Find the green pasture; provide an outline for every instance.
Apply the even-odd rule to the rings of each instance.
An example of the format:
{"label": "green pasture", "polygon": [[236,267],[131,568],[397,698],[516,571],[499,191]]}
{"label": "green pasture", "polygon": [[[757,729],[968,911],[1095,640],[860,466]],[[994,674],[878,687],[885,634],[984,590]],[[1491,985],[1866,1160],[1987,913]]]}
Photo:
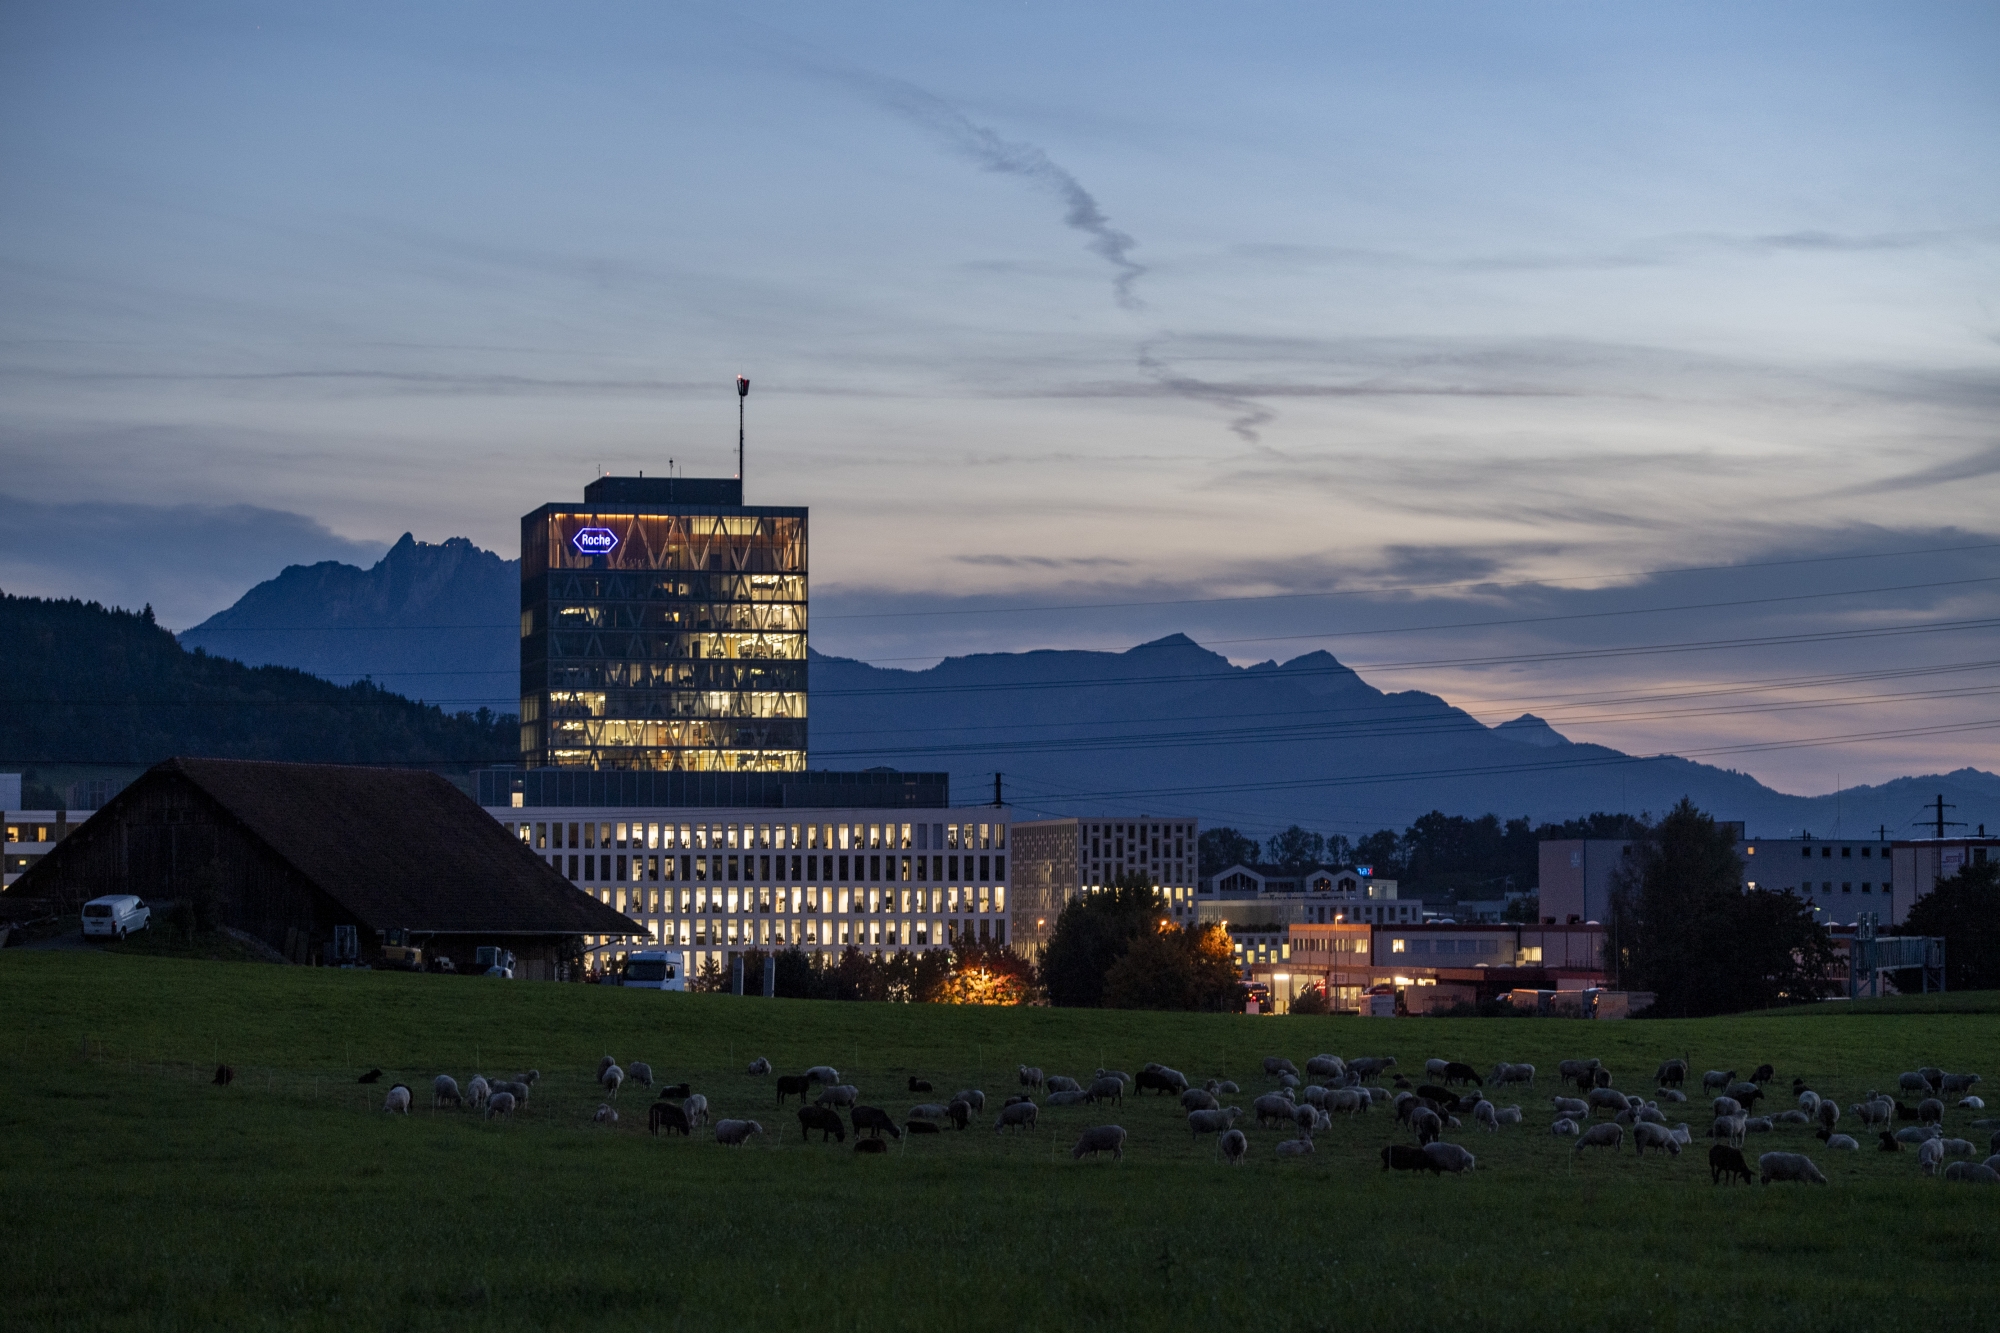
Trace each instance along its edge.
{"label": "green pasture", "polygon": [[[1983,1072],[2000,1107],[2000,1002],[1986,994],[1685,1022],[1287,1018],[775,1001],[182,960],[130,953],[0,953],[0,1219],[0,1304],[8,1328],[1097,1329],[1534,1329],[1781,1327],[1828,1329],[1992,1328],[2000,1192],[1920,1178],[1912,1154],[1829,1153],[1803,1129],[1753,1137],[1746,1151],[1806,1150],[1830,1176],[1830,1186],[1711,1187],[1702,1142],[1678,1160],[1584,1153],[1546,1134],[1556,1063],[1566,1056],[1602,1057],[1622,1090],[1649,1094],[1658,1061],[1685,1053],[1698,1070],[1776,1065],[1772,1102],[1786,1107],[1794,1074],[1846,1104],[1922,1063]],[[1123,1107],[1046,1110],[1037,1133],[995,1135],[991,1119],[1022,1061],[1078,1077],[1159,1060],[1200,1078],[1233,1077],[1247,1112],[1268,1053],[1303,1061],[1317,1052],[1394,1055],[1414,1075],[1427,1057],[1535,1062],[1538,1085],[1499,1097],[1525,1107],[1523,1127],[1451,1134],[1479,1156],[1478,1171],[1456,1179],[1381,1173],[1379,1147],[1409,1140],[1384,1111],[1337,1123],[1303,1162],[1274,1158],[1282,1132],[1255,1129],[1247,1165],[1225,1167],[1209,1138],[1193,1143],[1171,1098],[1129,1098]],[[972,1131],[912,1139],[883,1158],[801,1140],[796,1120],[744,1066],[761,1054],[782,1072],[827,1062],[901,1120],[913,1072],[949,1092],[978,1085],[990,1102]],[[607,1054],[695,1084],[720,1115],[757,1118],[769,1132],[744,1149],[645,1133],[646,1090],[627,1086],[617,1128],[594,1126],[596,1061]],[[514,1124],[428,1110],[431,1075],[510,1077],[533,1067],[543,1080]],[[1126,1160],[1070,1161],[1076,1132],[1102,1122],[1129,1129]],[[416,1091],[415,1115],[382,1115],[382,1091],[399,1079]],[[1985,1145],[1984,1112],[1950,1111],[1947,1130]],[[218,1060],[238,1070],[228,1089],[208,1083]],[[379,1065],[381,1087],[354,1083]]]}

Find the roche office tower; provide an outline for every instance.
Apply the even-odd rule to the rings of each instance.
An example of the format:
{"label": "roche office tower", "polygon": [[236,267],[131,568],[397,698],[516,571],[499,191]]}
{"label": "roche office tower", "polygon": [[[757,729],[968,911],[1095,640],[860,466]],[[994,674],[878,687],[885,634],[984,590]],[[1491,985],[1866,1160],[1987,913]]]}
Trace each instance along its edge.
{"label": "roche office tower", "polygon": [[807,753],[807,508],[744,506],[740,479],[603,477],[587,486],[582,505],[548,504],[522,518],[521,740],[522,766],[623,770],[762,773],[802,771]]}

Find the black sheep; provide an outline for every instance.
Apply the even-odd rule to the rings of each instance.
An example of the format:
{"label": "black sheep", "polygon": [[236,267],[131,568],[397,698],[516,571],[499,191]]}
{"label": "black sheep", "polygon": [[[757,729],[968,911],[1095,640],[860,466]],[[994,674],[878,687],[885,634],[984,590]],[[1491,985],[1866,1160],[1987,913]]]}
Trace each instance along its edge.
{"label": "black sheep", "polygon": [[1175,1080],[1160,1072],[1142,1069],[1135,1078],[1135,1091],[1142,1092],[1149,1089],[1165,1094],[1177,1095],[1184,1090]]}
{"label": "black sheep", "polygon": [[913,1075],[908,1078],[908,1091],[915,1093],[929,1093],[934,1091],[932,1084],[928,1081],[919,1079]]}
{"label": "black sheep", "polygon": [[911,1120],[905,1126],[906,1132],[914,1135],[925,1134],[936,1134],[940,1132],[939,1126],[932,1122],[920,1120]]}
{"label": "black sheep", "polygon": [[955,1100],[948,1105],[946,1113],[956,1129],[964,1132],[968,1127],[971,1110],[970,1104],[962,1100]]}
{"label": "black sheep", "polygon": [[1381,1152],[1383,1170],[1414,1171],[1427,1170],[1434,1174],[1441,1174],[1441,1168],[1437,1160],[1421,1149],[1398,1144],[1384,1146]]}
{"label": "black sheep", "polygon": [[878,1154],[887,1153],[889,1144],[878,1138],[858,1139],[855,1150],[857,1153]]}
{"label": "black sheep", "polygon": [[901,1133],[887,1112],[879,1108],[857,1105],[851,1109],[850,1118],[854,1130],[858,1136],[865,1131],[872,1137],[879,1137],[885,1131],[893,1138],[900,1140]]}
{"label": "black sheep", "polygon": [[359,1077],[358,1082],[362,1084],[375,1084],[383,1075],[383,1071],[379,1068],[374,1068]]}
{"label": "black sheep", "polygon": [[684,1082],[661,1089],[658,1095],[658,1100],[684,1100],[692,1094],[691,1085]]}
{"label": "black sheep", "polygon": [[1727,1178],[1732,1185],[1739,1176],[1745,1184],[1751,1183],[1754,1177],[1739,1149],[1718,1143],[1710,1148],[1711,1184],[1720,1183]]}
{"label": "black sheep", "polygon": [[1760,1085],[1775,1077],[1775,1071],[1772,1065],[1766,1063],[1758,1066],[1751,1076],[1751,1081]]}
{"label": "black sheep", "polygon": [[1458,1062],[1449,1062],[1444,1071],[1443,1080],[1447,1085],[1455,1083],[1470,1083],[1483,1088],[1483,1083],[1479,1074],[1471,1066]]}
{"label": "black sheep", "polygon": [[1433,1104],[1434,1108],[1456,1102],[1456,1094],[1446,1088],[1428,1084],[1419,1086],[1416,1090],[1418,1096]]}
{"label": "black sheep", "polygon": [[215,1086],[226,1086],[233,1082],[235,1075],[234,1068],[225,1064],[219,1064],[216,1069],[212,1082]]}
{"label": "black sheep", "polygon": [[846,1130],[844,1123],[838,1113],[830,1107],[811,1105],[802,1107],[798,1113],[803,1137],[809,1141],[809,1133],[816,1129],[822,1132],[822,1143],[829,1137],[844,1143]]}
{"label": "black sheep", "polygon": [[1898,1101],[1894,1105],[1897,1120],[1913,1122],[1918,1120],[1920,1115],[1920,1108],[1911,1108]]}
{"label": "black sheep", "polygon": [[687,1136],[691,1133],[689,1120],[681,1107],[665,1101],[656,1101],[649,1109],[649,1131],[657,1136],[664,1130]]}
{"label": "black sheep", "polygon": [[776,1082],[777,1090],[777,1105],[782,1106],[789,1095],[798,1095],[803,1100],[813,1081],[808,1076],[779,1076]]}
{"label": "black sheep", "polygon": [[1879,1131],[1878,1138],[1878,1150],[1884,1152],[1902,1152],[1902,1144],[1890,1131]]}

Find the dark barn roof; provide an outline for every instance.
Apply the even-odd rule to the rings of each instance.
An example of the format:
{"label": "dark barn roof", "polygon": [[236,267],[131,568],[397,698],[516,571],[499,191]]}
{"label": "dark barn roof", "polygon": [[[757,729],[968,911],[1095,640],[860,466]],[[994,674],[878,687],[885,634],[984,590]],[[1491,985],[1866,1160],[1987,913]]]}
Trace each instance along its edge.
{"label": "dark barn roof", "polygon": [[207,796],[268,849],[354,916],[376,928],[400,927],[437,934],[524,935],[639,934],[633,921],[571,884],[444,778],[429,771],[176,757],[154,767],[92,819],[117,818],[119,804],[156,783],[184,781]]}

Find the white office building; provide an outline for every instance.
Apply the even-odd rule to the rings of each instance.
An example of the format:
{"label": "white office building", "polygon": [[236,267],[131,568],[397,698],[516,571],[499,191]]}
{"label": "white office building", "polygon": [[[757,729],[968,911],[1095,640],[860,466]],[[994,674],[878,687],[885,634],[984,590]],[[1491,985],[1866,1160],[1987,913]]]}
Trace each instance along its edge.
{"label": "white office building", "polygon": [[[711,961],[726,969],[732,956],[753,949],[777,952],[794,946],[835,959],[850,946],[874,955],[950,947],[960,941],[1008,945],[1015,934],[1009,884],[1009,810],[991,805],[965,808],[855,809],[488,807],[505,828],[573,882],[637,923],[650,945],[688,948],[691,971]],[[640,944],[597,938],[585,942],[607,961]]]}

